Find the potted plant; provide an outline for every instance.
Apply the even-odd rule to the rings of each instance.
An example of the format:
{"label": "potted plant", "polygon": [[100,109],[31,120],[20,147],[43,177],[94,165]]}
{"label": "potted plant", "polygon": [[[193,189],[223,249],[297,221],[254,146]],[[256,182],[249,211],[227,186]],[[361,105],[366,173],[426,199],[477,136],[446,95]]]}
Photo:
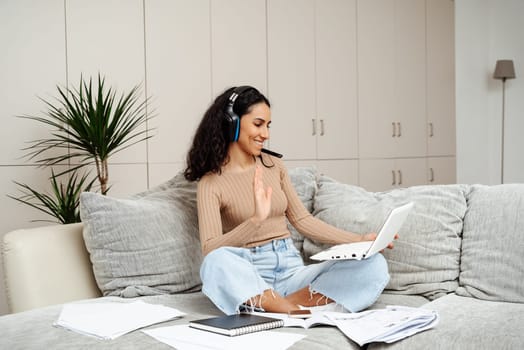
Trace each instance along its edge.
{"label": "potted plant", "polygon": [[[149,98],[141,99],[139,85],[133,87],[129,93],[118,95],[114,89],[105,85],[105,80],[99,74],[94,89],[92,79],[86,80],[81,76],[78,89],[57,87],[59,95],[54,103],[42,99],[48,109],[41,115],[23,115],[19,117],[42,123],[51,127],[52,131],[48,138],[33,141],[24,149],[26,157],[40,166],[51,167],[61,164],[67,164],[67,169],[56,174],[52,169],[51,181],[53,192],[52,196],[38,192],[27,185],[15,182],[20,188],[23,194],[19,197],[11,196],[10,197],[54,216],[61,222],[63,216],[79,221],[78,210],[78,198],[81,192],[91,190],[94,181],[88,181],[88,175],[78,175],[80,169],[89,165],[94,165],[101,193],[105,195],[110,188],[109,177],[109,159],[114,154],[151,137],[147,123],[150,118],[147,112]],[[58,214],[53,208],[66,203],[75,210],[75,214]],[[56,179],[69,174],[69,178],[65,186]],[[57,149],[63,151],[57,153]]]}

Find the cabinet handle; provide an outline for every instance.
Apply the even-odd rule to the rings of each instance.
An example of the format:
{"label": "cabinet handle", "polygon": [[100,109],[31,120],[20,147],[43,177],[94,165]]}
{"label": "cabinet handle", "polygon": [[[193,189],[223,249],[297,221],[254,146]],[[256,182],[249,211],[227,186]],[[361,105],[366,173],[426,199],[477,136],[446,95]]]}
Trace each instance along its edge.
{"label": "cabinet handle", "polygon": [[316,119],[312,119],[312,134],[313,136],[316,135]]}
{"label": "cabinet handle", "polygon": [[431,121],[429,124],[429,137],[433,137],[434,135],[434,131],[433,124]]}
{"label": "cabinet handle", "polygon": [[397,137],[401,137],[401,123],[399,122],[397,122],[398,130]]}
{"label": "cabinet handle", "polygon": [[398,172],[399,182],[398,180],[398,185],[402,185],[402,175],[401,170],[396,171]]}
{"label": "cabinet handle", "polygon": [[430,175],[429,182],[432,182],[430,183],[434,182],[435,178],[434,177],[434,170],[435,169],[431,168],[428,170],[430,171]]}
{"label": "cabinet handle", "polygon": [[320,136],[324,136],[324,120],[322,119],[320,119]]}
{"label": "cabinet handle", "polygon": [[396,137],[396,127],[395,122],[392,122],[392,137]]}
{"label": "cabinet handle", "polygon": [[396,183],[396,179],[395,172],[394,170],[390,171],[392,172],[392,185],[393,187]]}

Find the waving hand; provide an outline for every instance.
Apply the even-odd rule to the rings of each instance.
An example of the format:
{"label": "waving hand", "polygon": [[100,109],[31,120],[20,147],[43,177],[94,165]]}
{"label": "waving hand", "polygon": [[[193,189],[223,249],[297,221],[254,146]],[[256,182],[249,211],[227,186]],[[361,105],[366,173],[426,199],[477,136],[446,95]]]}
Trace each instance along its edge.
{"label": "waving hand", "polygon": [[255,209],[255,213],[253,219],[257,222],[261,222],[267,218],[270,212],[271,206],[271,202],[272,188],[270,187],[265,188],[262,178],[262,169],[258,164],[255,170],[254,183]]}

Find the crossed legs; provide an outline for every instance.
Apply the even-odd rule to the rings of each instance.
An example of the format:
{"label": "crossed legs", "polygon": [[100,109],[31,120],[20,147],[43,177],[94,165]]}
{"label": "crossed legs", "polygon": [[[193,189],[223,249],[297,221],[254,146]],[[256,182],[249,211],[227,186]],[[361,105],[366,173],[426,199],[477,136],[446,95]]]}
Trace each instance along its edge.
{"label": "crossed legs", "polygon": [[[286,258],[287,266],[292,276],[284,285],[273,284],[272,277],[275,264],[272,260],[275,254],[270,252],[259,252],[253,254],[246,248],[222,247],[211,252],[205,257],[200,271],[203,284],[202,290],[220,310],[227,314],[233,314],[238,312],[239,305],[246,303],[256,307],[260,307],[269,312],[286,312],[299,309],[299,305],[304,306],[312,306],[328,304],[334,301],[353,312],[360,311],[375,302],[389,280],[387,263],[382,255],[378,254],[364,261],[353,261],[323,262],[303,267],[301,257],[292,251]],[[256,257],[257,265],[252,264]]]}

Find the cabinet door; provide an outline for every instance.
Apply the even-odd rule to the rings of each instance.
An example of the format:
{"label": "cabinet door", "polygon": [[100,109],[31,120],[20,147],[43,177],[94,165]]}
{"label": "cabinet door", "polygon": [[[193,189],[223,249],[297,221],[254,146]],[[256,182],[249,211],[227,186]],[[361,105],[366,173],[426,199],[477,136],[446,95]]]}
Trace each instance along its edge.
{"label": "cabinet door", "polygon": [[428,131],[428,156],[454,155],[456,147],[455,126],[455,86],[454,57],[454,5],[453,1],[427,0],[427,109]]}
{"label": "cabinet door", "polygon": [[359,154],[361,158],[386,157],[393,157],[395,153],[395,127],[396,117],[394,112],[395,100],[395,23],[393,14],[395,13],[395,1],[385,0],[367,0],[358,2],[357,14],[358,20],[358,27],[357,48],[359,65],[358,70],[359,145]]}
{"label": "cabinet door", "polygon": [[316,15],[316,46],[317,120],[317,159],[345,159],[358,157],[357,87],[356,60],[356,5],[355,0],[317,0],[315,9]]}
{"label": "cabinet door", "polygon": [[210,64],[210,24],[209,4],[207,0],[180,1],[163,0],[154,2],[145,1],[145,25],[147,58],[146,62],[148,94],[152,96],[156,117],[152,119],[150,125],[156,128],[154,137],[149,140],[148,159],[150,163],[170,163],[175,162],[184,163],[187,152],[196,128],[212,98]]}
{"label": "cabinet door", "polygon": [[369,158],[426,156],[425,56],[425,4],[418,0],[370,0],[358,2],[358,14],[359,98],[359,133],[360,157]]}
{"label": "cabinet door", "polygon": [[456,161],[455,157],[432,157],[428,159],[428,184],[451,184],[456,183]]}
{"label": "cabinet door", "polygon": [[358,167],[359,173],[359,185],[369,191],[383,191],[396,187],[396,177],[397,177],[394,159],[360,159]]}
{"label": "cabinet door", "polygon": [[383,191],[401,187],[406,187],[426,184],[426,158],[403,158],[401,159],[362,159],[358,162],[360,185],[369,191]]}
{"label": "cabinet door", "polygon": [[265,43],[266,36],[265,0],[211,0],[211,67],[213,90],[213,97],[232,86],[249,85],[256,87],[263,93],[267,93],[266,82],[266,72],[267,60]]}
{"label": "cabinet door", "polygon": [[[35,163],[22,156],[28,152],[21,149],[27,146],[26,141],[50,137],[53,128],[47,128],[42,124],[20,118],[12,117],[20,114],[39,115],[46,105],[35,96],[38,95],[55,104],[53,96],[59,95],[54,84],[64,87],[67,83],[66,64],[67,55],[64,34],[64,2],[59,0],[40,2],[4,1],[0,2],[0,47],[4,48],[0,58],[0,65],[2,69],[0,73],[0,114],[5,125],[0,129],[0,162],[4,174],[18,168],[3,168],[7,165],[29,165]],[[8,186],[9,191],[17,186],[9,179],[1,178],[4,185]],[[35,179],[47,184],[48,174],[39,174]],[[78,88],[78,81],[76,76],[70,87]],[[15,202],[3,195],[5,202],[13,205]],[[58,149],[52,155],[62,154],[64,150]],[[0,201],[10,211],[12,206]],[[24,183],[19,176],[11,178]],[[20,173],[27,172],[20,167]],[[25,220],[12,220],[21,223]],[[35,184],[31,179],[28,183]]]}
{"label": "cabinet door", "polygon": [[396,187],[407,187],[414,186],[423,185],[427,184],[427,158],[402,158],[395,160],[395,165],[397,173],[396,183]]}
{"label": "cabinet door", "polygon": [[318,160],[317,163],[317,168],[320,174],[328,176],[338,181],[343,183],[348,184],[358,185],[358,160]]}
{"label": "cabinet door", "polygon": [[395,102],[395,111],[397,124],[396,151],[396,157],[417,157],[426,156],[426,71],[425,2],[418,0],[396,0],[395,46]]}
{"label": "cabinet door", "polygon": [[270,146],[278,152],[284,154],[287,159],[314,159],[316,155],[316,137],[313,126],[316,117],[315,80],[314,71],[315,67],[314,18],[314,0],[267,0],[267,44],[268,66],[268,94],[272,107],[272,124]]}
{"label": "cabinet door", "polygon": [[291,169],[299,167],[313,167],[318,174],[325,175],[343,183],[358,185],[358,160],[285,160],[285,164],[288,169]]}
{"label": "cabinet door", "polygon": [[[71,87],[77,89],[81,75],[86,79],[92,78],[95,82],[99,73],[106,78],[106,87],[112,86],[117,92],[117,96],[123,93],[129,93],[134,86],[145,81],[144,26],[144,5],[142,1],[127,1],[123,0],[109,1],[98,0],[88,1],[71,0],[66,2],[65,14],[67,49],[67,76]],[[122,163],[145,163],[147,159],[147,151],[146,142],[140,142],[114,154],[110,160],[111,164]],[[145,100],[145,89],[142,84],[141,94],[139,102]]]}

